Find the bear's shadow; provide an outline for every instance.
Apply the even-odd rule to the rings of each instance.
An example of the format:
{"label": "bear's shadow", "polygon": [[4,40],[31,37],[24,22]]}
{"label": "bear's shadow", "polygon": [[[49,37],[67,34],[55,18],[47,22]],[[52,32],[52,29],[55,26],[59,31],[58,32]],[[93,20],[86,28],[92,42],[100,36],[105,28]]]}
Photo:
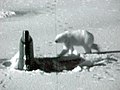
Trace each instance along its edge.
{"label": "bear's shadow", "polygon": [[59,58],[55,57],[51,57],[37,58],[33,58],[35,59],[31,61],[31,66],[30,64],[29,71],[30,71],[34,70],[39,69],[43,71],[51,73],[49,72],[62,72],[64,70],[71,70],[75,68],[75,67],[79,65],[79,63],[85,61],[83,58],[76,56],[72,57],[74,56],[66,56]]}
{"label": "bear's shadow", "polygon": [[[35,58],[32,60],[31,61],[28,69],[26,70],[30,71],[39,69],[43,71],[48,73],[55,72],[62,72],[64,70],[69,70],[67,71],[72,70],[76,67],[79,66],[81,67],[81,71],[83,66],[87,66],[88,68],[88,69],[94,66],[106,66],[106,64],[108,63],[112,63],[113,61],[117,61],[117,59],[109,57],[105,59],[106,61],[107,63],[100,63],[96,64],[93,63],[93,62],[85,60],[85,59],[78,56],[65,56],[60,58],[54,57],[43,57]],[[6,61],[1,64],[4,65],[6,67],[12,66],[10,65],[13,64],[9,61]],[[103,61],[105,60],[101,58]]]}
{"label": "bear's shadow", "polygon": [[106,62],[99,62],[98,60],[98,63],[93,63],[95,62],[88,61],[81,57],[77,56],[65,56],[60,58],[54,57],[49,57],[39,58],[35,58],[31,63],[29,71],[30,69],[30,71],[33,70],[39,69],[46,72],[50,73],[51,72],[62,72],[64,70],[73,70],[75,67],[80,66],[82,70],[83,65],[84,66],[87,66],[88,68],[88,69],[95,66],[106,66],[107,63],[115,61],[116,63],[117,61],[117,59],[109,57],[105,58],[101,58],[101,60],[99,61],[104,61]]}

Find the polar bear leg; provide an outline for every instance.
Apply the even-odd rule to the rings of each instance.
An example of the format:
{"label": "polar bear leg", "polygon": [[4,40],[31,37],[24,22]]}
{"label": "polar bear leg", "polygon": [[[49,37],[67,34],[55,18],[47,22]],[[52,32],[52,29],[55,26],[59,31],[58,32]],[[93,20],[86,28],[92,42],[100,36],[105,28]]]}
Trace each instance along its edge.
{"label": "polar bear leg", "polygon": [[85,45],[83,46],[86,52],[87,53],[91,53],[91,48],[89,46]]}
{"label": "polar bear leg", "polygon": [[74,50],[73,46],[72,45],[69,49],[69,55],[72,55]]}
{"label": "polar bear leg", "polygon": [[66,44],[64,46],[63,44],[63,49],[59,55],[58,56],[58,57],[62,57],[63,56],[67,53],[69,52],[70,46]]}
{"label": "polar bear leg", "polygon": [[57,56],[60,57],[61,57],[65,55],[69,50],[67,49],[63,49],[62,52]]}

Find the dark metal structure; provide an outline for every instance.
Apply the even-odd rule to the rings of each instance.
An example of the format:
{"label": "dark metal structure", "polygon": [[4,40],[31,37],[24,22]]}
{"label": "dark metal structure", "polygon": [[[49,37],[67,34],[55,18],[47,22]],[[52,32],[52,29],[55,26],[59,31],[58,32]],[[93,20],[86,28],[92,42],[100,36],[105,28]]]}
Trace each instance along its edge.
{"label": "dark metal structure", "polygon": [[20,40],[19,49],[19,58],[18,69],[22,70],[24,66],[24,59],[25,57],[25,61],[26,69],[30,70],[29,69],[31,61],[34,59],[34,54],[33,45],[33,41],[31,36],[30,35],[28,30],[24,30],[26,31],[23,31],[22,36]]}

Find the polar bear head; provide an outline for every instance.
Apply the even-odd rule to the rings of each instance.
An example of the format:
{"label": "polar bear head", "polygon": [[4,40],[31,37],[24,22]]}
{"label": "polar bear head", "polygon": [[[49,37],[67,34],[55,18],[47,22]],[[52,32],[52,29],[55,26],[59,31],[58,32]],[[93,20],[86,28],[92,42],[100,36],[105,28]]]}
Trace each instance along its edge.
{"label": "polar bear head", "polygon": [[64,43],[67,39],[67,37],[68,31],[66,31],[62,33],[57,35],[55,39],[55,42],[58,43]]}

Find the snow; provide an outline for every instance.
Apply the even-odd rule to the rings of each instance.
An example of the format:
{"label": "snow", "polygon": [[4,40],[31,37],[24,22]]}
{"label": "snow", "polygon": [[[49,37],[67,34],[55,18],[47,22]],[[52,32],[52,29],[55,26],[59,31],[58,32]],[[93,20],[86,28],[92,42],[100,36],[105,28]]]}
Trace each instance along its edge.
{"label": "snow", "polygon": [[11,11],[7,11],[2,9],[2,11],[0,11],[0,18],[4,18],[9,17],[16,15],[15,12]]}
{"label": "snow", "polygon": [[[87,64],[83,68],[83,70],[78,66],[71,71],[64,70],[63,72],[58,73],[54,72],[50,73],[46,73],[40,70],[31,71],[31,72],[26,71],[22,71],[11,69],[9,69],[9,64],[4,62],[10,62],[5,60],[7,59],[10,60],[14,56],[18,50],[19,46],[19,41],[23,30],[28,29],[33,39],[34,45],[35,57],[41,57],[45,55],[48,56],[55,56],[62,51],[62,45],[58,45],[54,44],[54,41],[56,34],[55,32],[60,33],[66,30],[73,30],[82,29],[90,31],[94,35],[95,39],[95,43],[99,44],[101,52],[102,51],[120,50],[120,39],[119,41],[120,31],[120,1],[118,0],[57,0],[55,9],[54,4],[55,4],[54,0],[35,0],[37,1],[31,0],[0,0],[0,11],[4,10],[11,13],[10,17],[6,16],[0,19],[0,49],[1,53],[0,58],[0,89],[3,90],[22,90],[20,89],[26,90],[30,89],[31,90],[62,90],[60,89],[67,90],[120,90],[120,85],[119,87],[120,79],[120,54],[114,53],[115,54],[85,55],[81,55],[89,62],[93,62],[102,56],[103,62],[106,66],[95,66],[91,67],[89,72],[86,68]],[[79,53],[84,53],[84,49],[80,47],[75,47]],[[5,63],[6,67],[1,64]],[[56,21],[55,20],[55,12],[56,14]],[[111,57],[112,59],[108,58],[106,57]],[[55,21],[56,23],[56,28],[55,27]],[[3,16],[7,14],[5,14],[5,12]]]}

